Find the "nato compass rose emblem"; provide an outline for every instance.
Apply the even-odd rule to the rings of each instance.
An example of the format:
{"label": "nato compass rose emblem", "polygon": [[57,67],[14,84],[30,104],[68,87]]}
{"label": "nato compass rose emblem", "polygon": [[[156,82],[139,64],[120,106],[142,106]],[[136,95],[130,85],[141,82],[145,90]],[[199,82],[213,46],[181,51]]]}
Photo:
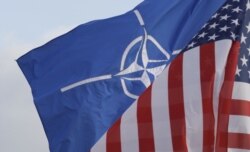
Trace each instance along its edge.
{"label": "nato compass rose emblem", "polygon": [[[144,90],[151,85],[151,84],[155,79],[166,67],[167,63],[170,59],[170,55],[157,41],[154,37],[148,34],[144,26],[144,22],[142,17],[139,11],[135,10],[134,12],[144,31],[144,35],[140,36],[136,38],[128,45],[123,54],[119,73],[101,76],[96,77],[87,79],[68,86],[61,89],[62,93],[78,86],[88,83],[96,82],[97,81],[110,79],[113,77],[119,77],[121,81],[123,92],[129,97],[133,99],[138,99],[140,92],[137,90]],[[134,85],[135,87],[130,87]],[[136,88],[138,89],[132,89]]]}

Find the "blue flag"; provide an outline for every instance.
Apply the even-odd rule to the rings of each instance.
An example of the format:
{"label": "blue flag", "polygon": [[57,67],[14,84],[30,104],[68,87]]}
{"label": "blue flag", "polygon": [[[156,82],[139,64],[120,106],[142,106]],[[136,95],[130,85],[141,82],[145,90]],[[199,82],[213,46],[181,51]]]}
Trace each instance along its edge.
{"label": "blue flag", "polygon": [[67,33],[51,41],[46,44],[31,51],[17,60],[20,67],[31,86],[35,104],[38,112],[43,124],[49,143],[51,152],[88,152],[96,142],[155,79],[174,58],[180,52],[175,50],[182,49],[209,18],[223,3],[226,0],[191,0],[187,1],[179,0],[146,0],[132,10],[122,15],[108,19],[90,22],[79,26]]}

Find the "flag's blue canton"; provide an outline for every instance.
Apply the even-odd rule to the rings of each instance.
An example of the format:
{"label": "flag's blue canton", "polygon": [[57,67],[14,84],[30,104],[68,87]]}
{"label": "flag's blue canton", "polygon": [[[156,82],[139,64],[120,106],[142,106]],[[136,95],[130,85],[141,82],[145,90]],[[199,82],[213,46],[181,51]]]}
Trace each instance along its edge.
{"label": "flag's blue canton", "polygon": [[193,39],[187,46],[185,49],[186,50],[190,49],[205,43],[226,39],[230,39],[234,41],[240,41],[240,51],[238,65],[236,72],[236,81],[245,82],[250,83],[250,0],[228,0],[212,17],[208,22],[208,23],[204,25],[202,29]]}
{"label": "flag's blue canton", "polygon": [[239,58],[238,62],[238,66],[236,72],[236,81],[250,83],[250,0],[248,0],[245,6],[245,7],[241,8],[244,9],[246,11],[245,14],[243,23],[241,26],[240,40],[241,46]]}

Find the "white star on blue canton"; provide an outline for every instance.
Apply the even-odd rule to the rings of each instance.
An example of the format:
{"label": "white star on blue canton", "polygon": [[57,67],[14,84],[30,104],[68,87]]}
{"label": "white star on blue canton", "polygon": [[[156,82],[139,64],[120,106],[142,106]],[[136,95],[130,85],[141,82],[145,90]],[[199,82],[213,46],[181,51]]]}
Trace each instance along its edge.
{"label": "white star on blue canton", "polygon": [[228,4],[221,9],[227,9],[233,5]]}
{"label": "white star on blue canton", "polygon": [[234,21],[232,18],[232,24],[236,24],[234,25],[237,26],[239,25],[239,19],[235,19]]}
{"label": "white star on blue canton", "polygon": [[247,48],[249,56],[248,54],[249,57],[250,55],[250,46],[249,48]]}
{"label": "white star on blue canton", "polygon": [[238,13],[242,11],[244,11],[238,7],[231,10],[234,10],[231,12],[234,12]]}
{"label": "white star on blue canton", "polygon": [[191,48],[195,46],[194,45],[197,43],[193,42],[187,46],[189,47],[187,48]]}
{"label": "white star on blue canton", "polygon": [[249,33],[250,31],[250,21],[249,23],[246,27],[248,31],[246,32]]}
{"label": "white star on blue canton", "polygon": [[214,29],[213,28],[215,29],[217,25],[218,26],[220,24],[214,23],[211,25],[210,24],[210,29]]}
{"label": "white star on blue canton", "polygon": [[236,36],[237,37],[235,33],[231,32],[231,38],[234,40],[236,40]]}
{"label": "white star on blue canton", "polygon": [[240,72],[242,71],[237,65],[236,74],[237,75],[240,77]]}
{"label": "white star on blue canton", "polygon": [[250,10],[250,0],[248,0],[246,8],[246,11]]}
{"label": "white star on blue canton", "polygon": [[248,58],[247,60],[244,54],[244,56],[240,59],[242,62],[242,67],[245,66],[247,67]]}
{"label": "white star on blue canton", "polygon": [[222,21],[223,20],[229,20],[227,19],[231,16],[228,16],[227,14],[223,16],[222,15],[220,20]]}
{"label": "white star on blue canton", "polygon": [[216,17],[220,14],[216,13],[212,16],[212,20],[214,18],[218,18]]}
{"label": "white star on blue canton", "polygon": [[209,36],[209,40],[217,40],[215,39],[219,36],[215,34],[211,35],[213,36]]}
{"label": "white star on blue canton", "polygon": [[208,34],[205,32],[201,33],[203,34],[198,35],[199,38],[203,38]]}
{"label": "white star on blue canton", "polygon": [[229,29],[231,28],[226,25],[224,27],[220,28],[220,32],[224,31],[225,32]]}
{"label": "white star on blue canton", "polygon": [[247,44],[246,43],[246,41],[247,37],[242,33],[241,39],[241,43]]}

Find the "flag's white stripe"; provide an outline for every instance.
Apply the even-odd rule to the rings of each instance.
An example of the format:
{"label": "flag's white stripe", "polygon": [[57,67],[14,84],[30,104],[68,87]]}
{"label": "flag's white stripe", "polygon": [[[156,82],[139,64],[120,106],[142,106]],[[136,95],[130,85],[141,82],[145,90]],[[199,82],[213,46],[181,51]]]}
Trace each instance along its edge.
{"label": "flag's white stripe", "polygon": [[228,152],[250,152],[250,150],[243,149],[229,148],[228,147]]}
{"label": "flag's white stripe", "polygon": [[235,133],[237,133],[250,134],[250,117],[248,116],[234,115],[230,115],[229,120],[229,125],[228,132]]}
{"label": "flag's white stripe", "polygon": [[[187,139],[187,145],[189,151],[202,151],[203,126],[202,109],[202,101],[200,84],[199,61],[199,47],[185,53],[183,66],[184,72],[184,92],[185,112]],[[168,78],[168,67],[156,80],[153,85],[152,92],[152,109],[153,123],[155,146],[155,152],[168,151],[173,151],[172,144],[171,131],[169,118],[167,82]],[[121,138],[122,152],[139,151],[138,134],[138,128],[136,111],[137,105],[135,102],[125,113],[122,117],[121,124]],[[216,121],[217,123],[218,107],[218,102],[219,94],[224,78],[224,71],[228,54],[232,44],[231,40],[224,40],[215,42],[215,52],[216,72],[214,86],[214,112]],[[92,149],[91,152],[106,152],[106,133],[97,143]],[[232,115],[230,118],[230,125],[231,123],[235,124],[239,119],[232,120]],[[229,149],[229,151],[236,152],[239,150],[237,149]],[[238,128],[238,130],[243,130],[243,132],[246,132],[246,128]],[[232,131],[237,129],[233,124],[234,127],[228,129]],[[245,120],[237,123],[239,123],[246,122]]]}
{"label": "flag's white stripe", "polygon": [[232,98],[235,99],[249,101],[250,103],[250,84],[242,82],[235,82],[234,85],[233,90],[233,94]]}
{"label": "flag's white stripe", "polygon": [[215,42],[215,70],[216,68],[215,75],[214,87],[213,98],[213,110],[215,118],[215,139],[216,141],[217,127],[218,120],[219,102],[219,98],[220,90],[221,90],[224,79],[225,71],[225,64],[226,66],[228,56],[232,45],[232,41],[230,40],[223,40]]}
{"label": "flag's white stripe", "polygon": [[187,143],[188,151],[193,152],[201,152],[203,149],[203,120],[202,99],[201,91],[200,74],[200,52],[199,47],[197,47],[191,50],[190,50],[184,54],[183,63],[183,81],[184,101],[185,113],[186,131]]}
{"label": "flag's white stripe", "polygon": [[138,132],[137,117],[137,101],[135,101],[132,105],[123,115],[121,121],[121,142],[122,152],[138,152],[139,150]]}
{"label": "flag's white stripe", "polygon": [[105,133],[96,144],[92,147],[91,152],[106,152],[106,133]]}
{"label": "flag's white stripe", "polygon": [[164,70],[162,74],[157,78],[152,87],[152,107],[153,127],[154,132],[155,150],[157,152],[169,152],[173,151],[172,145],[172,141],[170,124],[168,98],[168,73],[169,67]]}

